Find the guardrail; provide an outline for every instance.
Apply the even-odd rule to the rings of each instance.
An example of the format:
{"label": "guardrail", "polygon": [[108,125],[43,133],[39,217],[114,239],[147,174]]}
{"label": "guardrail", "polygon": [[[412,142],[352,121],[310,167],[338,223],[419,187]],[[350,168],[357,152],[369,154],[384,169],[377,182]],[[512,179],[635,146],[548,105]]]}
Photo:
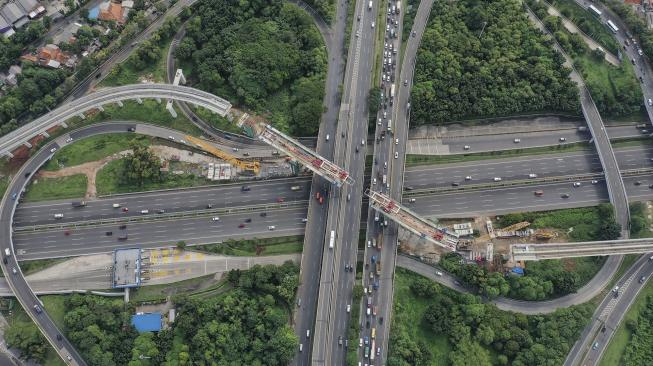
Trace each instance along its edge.
{"label": "guardrail", "polygon": [[[430,194],[482,190],[493,188],[504,188],[518,186],[536,185],[550,183],[577,181],[585,181],[594,179],[601,180],[605,179],[603,172],[598,173],[592,173],[571,175],[552,177],[547,177],[517,180],[512,180],[504,182],[492,182],[476,184],[470,184],[453,187],[437,187],[420,189],[416,189],[408,191],[404,190],[404,197],[418,196],[422,196]],[[653,173],[653,168],[644,168],[640,169],[621,170],[621,176],[638,176]]]}
{"label": "guardrail", "polygon": [[109,225],[158,221],[166,221],[176,219],[181,219],[199,217],[209,217],[216,214],[229,215],[251,212],[308,207],[308,201],[294,201],[284,203],[243,206],[228,208],[220,208],[178,212],[159,214],[150,214],[139,216],[122,217],[83,221],[61,223],[24,226],[13,228],[14,233],[19,233],[81,228]]}

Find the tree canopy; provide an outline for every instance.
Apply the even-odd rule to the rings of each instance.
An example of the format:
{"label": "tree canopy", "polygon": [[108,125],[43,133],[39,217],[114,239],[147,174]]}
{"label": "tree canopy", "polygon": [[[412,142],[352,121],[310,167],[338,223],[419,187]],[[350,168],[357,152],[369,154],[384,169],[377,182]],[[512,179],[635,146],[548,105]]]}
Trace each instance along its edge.
{"label": "tree canopy", "polygon": [[423,36],[415,67],[415,83],[411,95],[412,102],[411,121],[418,125],[436,123],[469,118],[511,115],[528,112],[549,111],[580,112],[577,86],[568,78],[570,70],[563,66],[563,57],[552,49],[550,40],[530,24],[519,2],[511,0],[465,0],[453,2],[438,0],[433,5],[428,26]]}
{"label": "tree canopy", "polygon": [[312,20],[305,12],[294,5],[277,0],[266,0],[251,2],[228,0],[203,0],[198,6],[197,16],[187,23],[187,34],[176,53],[177,57],[194,65],[191,80],[196,80],[200,88],[228,98],[232,101],[266,115],[277,128],[296,135],[313,135],[317,133],[322,110],[326,64],[326,55],[322,38]]}

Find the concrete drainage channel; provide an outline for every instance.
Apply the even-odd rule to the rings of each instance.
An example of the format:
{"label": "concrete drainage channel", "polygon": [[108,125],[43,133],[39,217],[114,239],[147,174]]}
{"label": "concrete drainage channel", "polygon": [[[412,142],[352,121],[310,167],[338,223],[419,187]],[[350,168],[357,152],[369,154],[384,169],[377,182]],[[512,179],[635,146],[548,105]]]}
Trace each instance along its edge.
{"label": "concrete drainage channel", "polygon": [[32,225],[12,228],[15,233],[19,233],[43,231],[58,231],[64,229],[72,229],[102,226],[120,224],[165,221],[190,218],[209,217],[216,215],[232,215],[242,213],[259,212],[298,208],[308,208],[308,201],[293,201],[284,203],[244,206],[229,208],[220,208],[160,214],[151,214],[140,216],[132,216],[124,218],[114,218],[56,224]]}

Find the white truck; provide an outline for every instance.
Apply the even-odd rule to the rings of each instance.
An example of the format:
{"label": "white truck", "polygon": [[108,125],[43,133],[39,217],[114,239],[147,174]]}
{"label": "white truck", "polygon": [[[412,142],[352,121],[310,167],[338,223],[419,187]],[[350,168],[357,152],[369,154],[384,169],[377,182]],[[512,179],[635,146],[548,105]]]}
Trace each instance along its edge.
{"label": "white truck", "polygon": [[396,14],[399,14],[400,12],[400,8],[401,2],[399,1],[397,1],[396,6]]}
{"label": "white truck", "polygon": [[388,119],[388,124],[387,131],[390,133],[392,133],[392,120],[390,119]]}
{"label": "white truck", "polygon": [[331,230],[330,235],[329,248],[332,249],[334,248],[335,240],[335,231],[333,230]]}
{"label": "white truck", "polygon": [[395,90],[395,85],[394,82],[391,86],[390,93],[390,98],[394,98]]}
{"label": "white truck", "polygon": [[368,10],[371,10],[373,5],[373,1],[371,0],[370,0],[368,4]]}

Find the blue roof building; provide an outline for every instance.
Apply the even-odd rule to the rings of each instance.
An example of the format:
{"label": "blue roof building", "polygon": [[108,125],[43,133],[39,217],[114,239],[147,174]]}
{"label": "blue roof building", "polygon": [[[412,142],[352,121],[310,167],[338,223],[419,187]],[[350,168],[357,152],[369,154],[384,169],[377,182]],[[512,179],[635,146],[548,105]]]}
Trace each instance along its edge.
{"label": "blue roof building", "polygon": [[132,316],[132,325],[136,328],[139,333],[146,332],[157,332],[161,330],[162,318],[161,313],[149,313],[145,314],[139,313]]}

